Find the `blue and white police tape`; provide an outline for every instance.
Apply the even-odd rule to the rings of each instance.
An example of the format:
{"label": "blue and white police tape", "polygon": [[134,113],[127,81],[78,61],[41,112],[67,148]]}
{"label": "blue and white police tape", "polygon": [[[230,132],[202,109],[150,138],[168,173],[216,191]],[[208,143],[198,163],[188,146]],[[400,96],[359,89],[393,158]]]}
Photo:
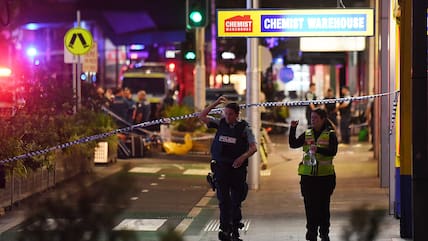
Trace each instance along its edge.
{"label": "blue and white police tape", "polygon": [[389,135],[392,135],[394,126],[395,125],[396,113],[398,101],[399,92],[397,91],[395,94],[394,100],[392,105],[391,120],[390,126]]}
{"label": "blue and white police tape", "polygon": [[[117,134],[130,132],[135,129],[162,124],[168,124],[175,121],[198,117],[199,112],[193,113],[181,116],[164,118],[145,122],[127,127],[118,129],[108,132],[90,136],[44,149],[30,152],[20,155],[1,160],[0,159],[0,164],[4,164],[16,161],[18,160],[46,154],[55,150],[64,149],[73,145],[85,143],[104,138]],[[247,104],[240,105],[241,110],[242,109],[253,107],[265,107],[288,106],[304,106],[312,103],[317,105],[321,104],[340,103],[350,101],[359,101],[376,98],[393,94],[395,94],[397,100],[398,90],[393,92],[377,94],[365,96],[339,98],[335,99],[317,100],[294,101],[286,102],[270,102]],[[216,108],[211,110],[209,114],[221,114],[224,108]]]}

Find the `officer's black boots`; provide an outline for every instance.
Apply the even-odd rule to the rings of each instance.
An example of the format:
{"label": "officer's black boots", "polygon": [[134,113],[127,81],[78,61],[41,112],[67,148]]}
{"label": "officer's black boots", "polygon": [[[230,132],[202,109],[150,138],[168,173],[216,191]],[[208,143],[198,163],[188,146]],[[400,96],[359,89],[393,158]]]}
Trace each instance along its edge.
{"label": "officer's black boots", "polygon": [[233,225],[232,230],[232,241],[241,241],[243,240],[238,237],[240,237],[239,230],[240,228],[241,230],[244,226],[244,224],[240,222],[241,223],[235,224]]}
{"label": "officer's black boots", "polygon": [[232,239],[230,240],[235,241],[244,241],[238,237],[240,237],[239,232],[238,230],[234,230],[232,233]]}
{"label": "officer's black boots", "polygon": [[306,240],[311,241],[317,241],[317,233],[315,232],[309,232],[309,230],[306,234]]}
{"label": "officer's black boots", "polygon": [[[221,230],[218,235],[219,240],[224,241],[241,241],[243,240],[238,237],[240,237],[239,230],[240,229],[244,228],[245,225],[244,224],[240,222],[241,223],[231,225],[232,227],[232,232],[228,231],[225,231]],[[230,226],[229,228],[226,228],[226,230],[230,230]]]}
{"label": "officer's black boots", "polygon": [[328,235],[329,234],[320,234],[321,241],[330,241],[330,239]]}
{"label": "officer's black boots", "polygon": [[233,240],[231,238],[231,234],[230,232],[220,231],[218,234],[218,236],[219,240],[224,241],[229,241]]}

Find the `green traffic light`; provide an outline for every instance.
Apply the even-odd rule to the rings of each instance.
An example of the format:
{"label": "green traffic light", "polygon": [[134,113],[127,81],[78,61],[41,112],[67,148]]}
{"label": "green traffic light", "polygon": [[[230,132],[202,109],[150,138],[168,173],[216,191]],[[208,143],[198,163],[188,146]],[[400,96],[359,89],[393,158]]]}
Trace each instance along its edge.
{"label": "green traffic light", "polygon": [[185,57],[185,59],[189,60],[193,60],[196,59],[196,55],[195,52],[191,51],[187,51],[189,52],[186,52]]}
{"label": "green traffic light", "polygon": [[208,0],[186,0],[186,27],[189,29],[194,29],[199,28],[206,27],[208,22],[207,18],[208,16]]}
{"label": "green traffic light", "polygon": [[192,11],[189,15],[190,20],[194,23],[200,23],[203,19],[203,17],[200,11]]}

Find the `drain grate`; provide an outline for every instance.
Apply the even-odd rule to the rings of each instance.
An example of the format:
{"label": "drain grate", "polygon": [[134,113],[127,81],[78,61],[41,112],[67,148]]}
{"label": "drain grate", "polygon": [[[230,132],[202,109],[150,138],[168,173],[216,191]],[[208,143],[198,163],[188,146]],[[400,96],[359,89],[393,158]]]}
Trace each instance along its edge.
{"label": "drain grate", "polygon": [[[220,220],[218,219],[212,219],[214,220],[210,220],[208,224],[205,226],[204,231],[207,232],[216,232],[220,231]],[[245,224],[244,225],[243,229],[240,230],[247,232],[249,228],[249,226],[251,222],[249,219],[244,219],[240,221]]]}

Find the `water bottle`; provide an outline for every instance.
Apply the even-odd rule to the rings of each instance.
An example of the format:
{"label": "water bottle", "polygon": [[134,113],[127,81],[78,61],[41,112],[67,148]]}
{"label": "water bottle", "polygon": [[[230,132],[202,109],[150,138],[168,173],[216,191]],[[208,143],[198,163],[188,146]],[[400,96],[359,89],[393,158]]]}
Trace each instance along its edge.
{"label": "water bottle", "polygon": [[311,165],[311,160],[309,152],[305,152],[303,155],[302,161],[303,165]]}
{"label": "water bottle", "polygon": [[304,153],[303,157],[303,161],[302,161],[304,165],[307,165],[312,166],[316,165],[317,161],[316,162],[315,152],[312,146],[314,145],[312,141],[310,144],[309,151]]}
{"label": "water bottle", "polygon": [[317,162],[316,158],[315,153],[312,149],[313,148],[310,148],[309,153],[310,161],[309,165],[315,166],[316,164],[317,166]]}

